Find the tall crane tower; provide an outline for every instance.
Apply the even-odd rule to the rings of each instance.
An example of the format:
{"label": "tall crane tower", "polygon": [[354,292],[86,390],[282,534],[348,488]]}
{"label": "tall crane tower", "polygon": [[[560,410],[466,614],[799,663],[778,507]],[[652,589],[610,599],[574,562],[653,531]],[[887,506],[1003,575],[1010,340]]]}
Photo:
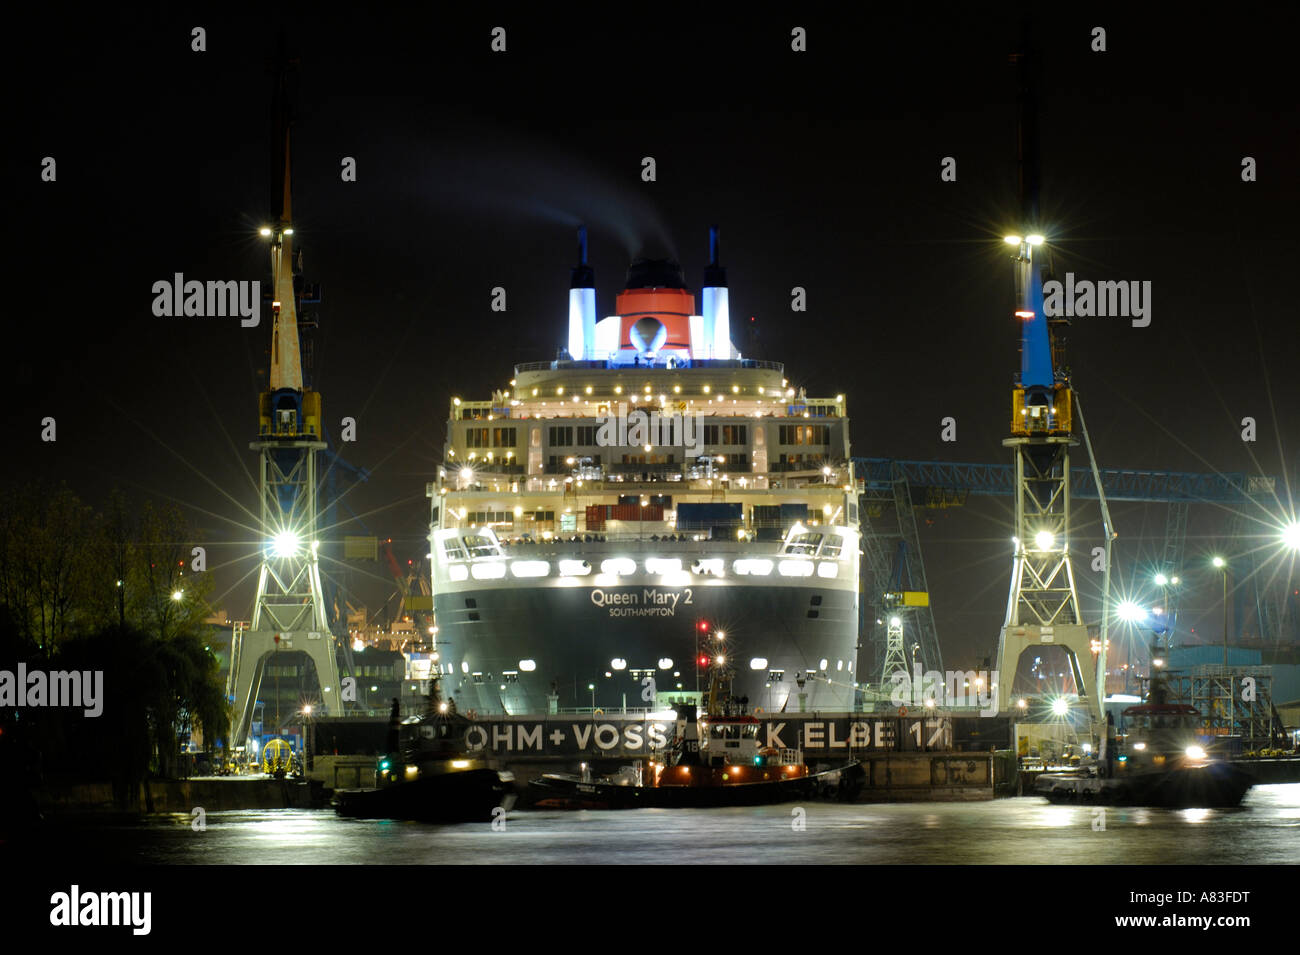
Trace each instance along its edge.
{"label": "tall crane tower", "polygon": [[999,711],[1015,713],[1013,685],[1020,658],[1026,651],[1058,646],[1064,653],[1080,699],[1094,728],[1104,721],[1100,681],[1086,670],[1091,651],[1090,630],[1082,619],[1071,559],[1071,449],[1080,444],[1076,403],[1063,353],[1066,318],[1045,315],[1041,268],[1034,258],[1046,241],[1038,231],[1036,134],[1028,55],[1013,57],[1020,81],[1019,178],[1023,234],[1006,236],[1005,241],[1015,249],[1016,317],[1020,327],[1021,366],[1012,388],[1010,435],[1002,444],[1013,452],[1015,505],[1012,573],[1006,614],[999,641],[997,661]]}
{"label": "tall crane tower", "polygon": [[265,666],[278,650],[304,650],[315,666],[327,715],[342,715],[343,707],[334,636],[330,630],[319,569],[317,453],[326,447],[322,429],[321,393],[304,386],[299,315],[303,289],[293,250],[290,120],[286,85],[290,62],[281,63],[276,84],[273,144],[280,201],[279,222],[260,231],[270,242],[272,281],[272,339],[268,388],[258,396],[258,438],[249,445],[259,456],[260,517],[262,537],[258,583],[250,629],[237,636],[232,652],[233,695],[236,712],[230,745],[241,745],[247,737]]}

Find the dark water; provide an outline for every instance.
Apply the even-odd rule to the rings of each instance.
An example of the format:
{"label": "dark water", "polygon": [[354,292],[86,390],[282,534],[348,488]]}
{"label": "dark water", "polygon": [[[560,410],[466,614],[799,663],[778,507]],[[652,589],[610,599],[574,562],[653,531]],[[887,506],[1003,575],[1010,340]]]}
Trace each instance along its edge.
{"label": "dark water", "polygon": [[[1031,864],[1293,864],[1300,861],[1300,784],[1255,786],[1239,809],[1225,810],[1105,809],[1104,821],[1094,808],[1050,805],[1035,797],[975,803],[882,804],[845,805],[816,803],[714,810],[514,811],[499,832],[486,823],[443,826],[400,822],[341,819],[330,811],[278,810],[209,813],[206,832],[193,832],[188,816],[160,817],[147,822],[68,834],[101,863],[224,864],[327,864],[674,863]],[[805,811],[802,831],[795,829],[799,807]]]}

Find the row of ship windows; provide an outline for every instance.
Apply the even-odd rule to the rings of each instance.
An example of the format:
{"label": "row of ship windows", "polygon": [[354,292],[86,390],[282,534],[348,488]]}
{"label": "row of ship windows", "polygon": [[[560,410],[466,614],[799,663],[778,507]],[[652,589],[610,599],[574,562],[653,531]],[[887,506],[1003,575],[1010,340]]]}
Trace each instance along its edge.
{"label": "row of ship windows", "polygon": [[[754,671],[767,670],[767,681],[771,683],[782,682],[785,678],[785,669],[768,669],[768,659],[759,657],[749,660],[749,668]],[[529,659],[519,661],[519,670],[502,671],[501,684],[518,684],[520,671],[531,672],[536,671],[536,661]],[[606,675],[612,675],[612,671],[626,671],[635,678],[653,672],[653,668],[629,669],[625,659],[615,657],[610,664],[611,669]],[[477,671],[470,672],[468,662],[461,662],[462,674],[470,676],[473,682],[478,685],[494,682],[494,674]],[[658,662],[658,669],[667,671],[673,669],[674,661],[670,658],[661,658]],[[837,672],[853,671],[853,662],[840,660],[837,663]],[[829,671],[829,660],[824,658],[819,663],[819,671],[824,673]],[[440,667],[440,672],[449,675],[454,673],[452,665],[446,664]],[[673,671],[673,677],[680,676],[680,671]]]}
{"label": "row of ship windows", "polygon": [[[550,455],[547,459],[546,469],[548,473],[569,473],[578,468],[602,468],[602,456],[597,454],[583,457],[579,462],[563,455]],[[618,459],[606,463],[612,468],[619,470],[618,465],[632,466],[639,465],[677,465],[676,455],[671,453],[665,454],[644,453],[640,454],[625,454],[618,455]],[[751,463],[748,453],[708,454],[707,466],[715,469],[747,472],[751,470]]]}
{"label": "row of ship windows", "polygon": [[505,447],[512,448],[517,445],[517,427],[500,427],[498,428],[470,428],[466,430],[465,441],[465,446],[471,448]]}
{"label": "row of ship windows", "polygon": [[[770,576],[775,569],[781,577],[818,577],[832,580],[839,576],[839,563],[834,560],[789,559],[743,558],[734,561],[732,567],[737,576]],[[448,576],[453,581],[502,579],[507,576],[507,564],[503,561],[474,562],[469,568],[460,562],[448,565]],[[509,573],[516,578],[538,578],[551,576],[552,564],[544,560],[514,560],[509,563]],[[674,576],[683,574],[682,561],[676,558],[647,558],[644,563],[645,572],[652,575]],[[637,572],[637,562],[630,558],[608,558],[600,563],[600,574],[610,577],[631,576]],[[587,560],[567,559],[558,561],[559,577],[585,577],[593,573],[593,566]],[[693,562],[691,573],[702,576],[724,576],[724,560],[720,558],[705,558]],[[455,560],[460,558],[449,549],[448,557]]]}
{"label": "row of ship windows", "polygon": [[[495,428],[468,428],[465,432],[464,448],[517,448],[517,427],[500,427]],[[830,444],[830,427],[825,425],[781,425],[778,429],[778,444],[790,446],[809,445],[824,446]],[[598,447],[598,426],[552,426],[548,428],[549,447]],[[742,424],[725,425],[704,425],[703,442],[707,445],[749,446],[749,426]]]}
{"label": "row of ship windows", "polygon": [[525,511],[517,517],[512,511],[477,511],[467,512],[465,520],[474,525],[497,524],[511,524],[517,521],[555,522],[555,512],[551,510],[535,510],[533,511]]}
{"label": "row of ship windows", "polygon": [[[588,469],[600,470],[605,467],[616,473],[626,473],[637,466],[663,466],[674,467],[678,465],[675,454],[642,453],[638,454],[620,454],[617,460],[604,462],[600,454],[586,455],[579,461],[565,455],[548,455],[545,466],[545,474],[567,474]],[[707,449],[708,464],[702,465],[684,462],[693,468],[708,467],[717,471],[743,473],[752,473],[752,463],[748,453],[742,452],[712,453],[712,449]],[[783,452],[768,466],[772,472],[814,470],[823,466],[826,460],[822,454],[791,454]],[[519,461],[498,460],[484,465],[487,471],[508,474],[523,474],[525,465]],[[598,480],[598,475],[586,475]]]}
{"label": "row of ship windows", "polygon": [[[491,414],[493,419],[511,418],[513,409],[507,404],[498,407],[488,408],[475,408],[463,407],[452,417],[462,420],[487,420]],[[785,412],[791,416],[826,417],[837,417],[836,405],[788,405]],[[648,412],[661,412],[661,408],[652,403],[630,409]]]}
{"label": "row of ship windows", "polygon": [[[548,430],[549,447],[567,447],[571,446],[590,447],[599,445],[598,426],[551,426]],[[706,445],[749,445],[749,426],[744,424],[732,424],[720,425],[715,424],[703,426],[703,440]]]}

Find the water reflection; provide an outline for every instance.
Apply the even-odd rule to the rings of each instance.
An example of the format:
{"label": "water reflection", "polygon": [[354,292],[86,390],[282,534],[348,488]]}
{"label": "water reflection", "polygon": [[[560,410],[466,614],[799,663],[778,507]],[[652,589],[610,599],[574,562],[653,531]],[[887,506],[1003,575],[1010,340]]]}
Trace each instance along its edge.
{"label": "water reflection", "polygon": [[341,819],[331,812],[291,810],[207,813],[207,831],[194,832],[186,815],[156,817],[146,823],[52,833],[82,854],[89,850],[105,862],[200,864],[536,863],[723,864],[751,862],[885,864],[1161,864],[1293,863],[1296,830],[1300,827],[1300,784],[1260,786],[1249,793],[1241,809],[1228,811],[1107,808],[1103,828],[1096,826],[1096,807],[1052,806],[1033,796],[980,803],[851,805],[807,803],[801,818],[793,805],[712,810],[636,810],[620,812],[512,812],[503,832],[484,824],[437,826],[413,823]]}

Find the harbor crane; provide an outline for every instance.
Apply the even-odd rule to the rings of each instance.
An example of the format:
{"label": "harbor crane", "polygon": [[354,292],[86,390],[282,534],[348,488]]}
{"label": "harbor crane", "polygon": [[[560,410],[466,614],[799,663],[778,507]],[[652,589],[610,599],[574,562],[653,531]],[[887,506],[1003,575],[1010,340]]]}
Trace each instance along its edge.
{"label": "harbor crane", "polygon": [[293,248],[291,128],[286,85],[290,64],[286,59],[278,70],[275,98],[273,144],[280,209],[277,222],[259,230],[270,243],[272,286],[272,339],[268,387],[258,397],[258,436],[249,446],[259,454],[260,527],[262,534],[258,583],[250,629],[237,633],[232,644],[230,693],[235,709],[230,746],[240,746],[247,739],[265,666],[278,650],[304,650],[316,668],[326,715],[342,715],[343,702],[335,635],[331,632],[319,566],[317,456],[328,445],[324,439],[321,394],[304,384],[300,308],[312,295],[302,280]]}
{"label": "harbor crane", "polygon": [[1023,653],[1054,646],[1062,650],[1094,737],[1104,727],[1104,688],[1107,598],[1109,593],[1110,547],[1114,534],[1090,442],[1087,446],[1101,505],[1105,550],[1103,614],[1096,671],[1087,672],[1095,634],[1082,617],[1071,559],[1072,511],[1071,451],[1088,437],[1065,357],[1065,334],[1069,319],[1045,314],[1042,267],[1035,259],[1047,241],[1038,230],[1038,173],[1035,111],[1028,53],[1013,57],[1020,83],[1018,173],[1023,233],[1004,237],[1014,252],[1015,318],[1020,328],[1020,368],[1012,387],[1009,432],[1002,444],[1011,450],[1014,468],[1013,560],[1008,602],[997,650],[997,699],[999,712],[1011,712],[1016,671]]}

